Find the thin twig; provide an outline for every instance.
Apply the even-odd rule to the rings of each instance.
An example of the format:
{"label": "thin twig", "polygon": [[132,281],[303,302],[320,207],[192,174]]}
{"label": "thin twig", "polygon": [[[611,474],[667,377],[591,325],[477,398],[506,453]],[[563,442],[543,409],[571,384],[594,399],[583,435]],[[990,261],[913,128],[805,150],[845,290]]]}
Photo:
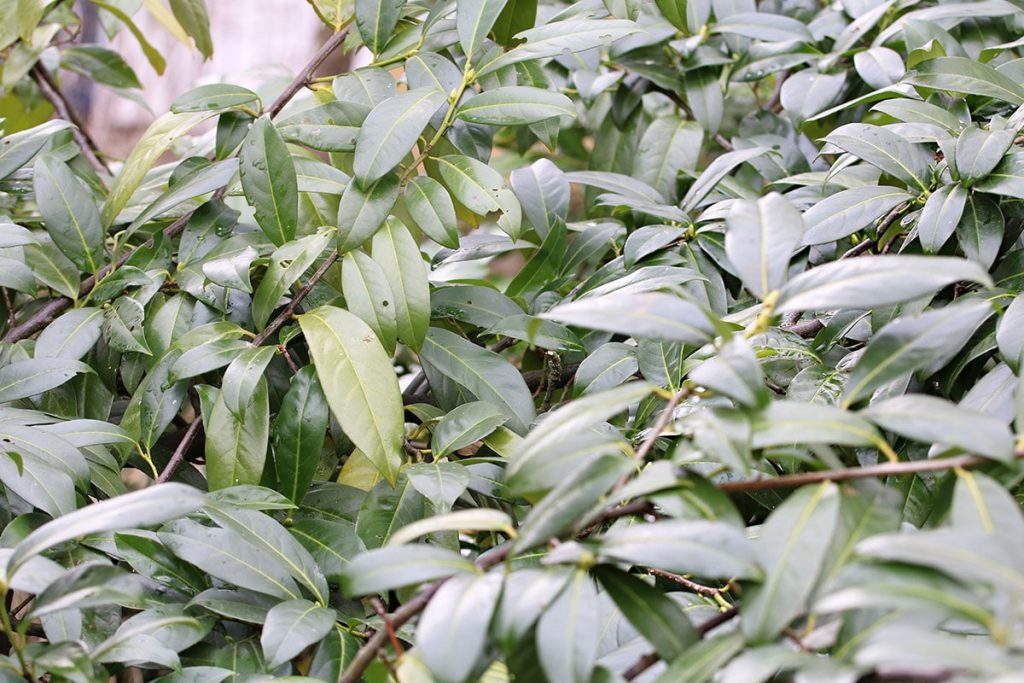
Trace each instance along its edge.
{"label": "thin twig", "polygon": [[272,118],[276,117],[281,111],[301,89],[310,83],[315,72],[321,65],[344,41],[349,31],[349,26],[346,26],[331,37],[320,49],[265,112]]}
{"label": "thin twig", "polygon": [[339,256],[337,249],[331,251],[331,253],[309,279],[305,285],[300,289],[285,308],[258,334],[254,338],[251,343],[252,346],[259,346],[291,318],[298,306],[311,291],[316,284],[326,273],[329,268],[338,260]]}
{"label": "thin twig", "polygon": [[654,568],[648,568],[647,570],[650,574],[667,579],[684,587],[694,593],[711,597],[716,596],[728,591],[731,585],[721,588],[715,588],[698,583],[682,575]]}
{"label": "thin twig", "polygon": [[[721,612],[699,625],[696,629],[701,638],[714,629],[736,617],[739,613],[739,609],[734,606]],[[642,656],[632,665],[623,672],[623,678],[628,681],[633,680],[659,661],[660,657],[653,651]]]}
{"label": "thin twig", "polygon": [[155,482],[157,484],[168,482],[176,471],[184,461],[186,455],[197,435],[199,430],[202,425],[202,416],[197,414],[186,430],[182,438],[165,467],[159,474]]}
{"label": "thin twig", "polygon": [[8,329],[13,329],[17,324],[17,319],[14,310],[13,302],[10,296],[8,289],[5,287],[0,287],[0,292],[2,295],[5,306],[7,310],[8,324]]}
{"label": "thin twig", "polygon": [[72,124],[72,135],[81,150],[82,155],[97,174],[105,189],[106,185],[105,176],[110,176],[111,172],[104,162],[98,157],[99,149],[95,142],[88,133],[82,120],[74,109],[48,71],[40,62],[31,68],[30,73],[43,95],[50,103],[58,116]]}
{"label": "thin twig", "polygon": [[635,458],[639,461],[644,461],[652,450],[658,438],[667,426],[673,415],[674,411],[678,404],[692,393],[692,389],[688,386],[684,386],[677,391],[669,400],[650,433],[635,453]]}
{"label": "thin twig", "polygon": [[[4,338],[4,342],[13,343],[29,337],[47,326],[62,313],[73,305],[72,299],[65,297],[49,301],[22,324],[8,331]],[[343,40],[348,28],[332,36],[316,54],[309,63],[289,85],[267,111],[272,119],[296,93],[308,83],[310,75]],[[83,296],[92,290],[98,282],[116,267],[121,267],[137,250],[152,247],[155,242],[155,237],[151,237],[140,245],[123,253],[116,261],[116,266],[109,264],[100,269],[96,276],[90,276],[82,281],[79,290],[79,296]],[[184,230],[194,212],[189,211],[163,230],[164,238],[172,238]],[[222,188],[213,195],[218,198],[224,196],[226,188]]]}
{"label": "thin twig", "polygon": [[398,639],[394,624],[388,615],[385,607],[379,598],[374,597],[370,602],[375,612],[384,624],[392,647],[397,656],[400,657],[404,654],[404,650],[401,645]]}
{"label": "thin twig", "polygon": [[[367,640],[354,657],[338,683],[357,683],[365,670],[388,643],[388,635],[385,631],[379,630]],[[441,580],[428,587],[421,593],[390,615],[390,622],[396,630],[424,609],[446,580]],[[596,524],[630,514],[651,510],[651,504],[646,501],[636,501],[607,511],[596,520]],[[506,545],[483,554],[475,562],[477,569],[484,571],[505,561],[508,556],[511,545]]]}
{"label": "thin twig", "polygon": [[779,73],[776,81],[775,88],[767,103],[765,105],[763,109],[777,113],[781,110],[781,93],[783,85],[788,78],[791,72],[787,69]]}
{"label": "thin twig", "polygon": [[[991,459],[973,455],[964,455],[956,457],[905,462],[885,463],[866,467],[846,468],[786,475],[772,478],[722,482],[716,486],[721,490],[729,493],[746,492],[790,488],[828,481],[841,481],[942,471],[957,468],[968,468],[998,462]],[[1024,452],[1018,452],[1015,457],[1019,459],[1024,458]]]}

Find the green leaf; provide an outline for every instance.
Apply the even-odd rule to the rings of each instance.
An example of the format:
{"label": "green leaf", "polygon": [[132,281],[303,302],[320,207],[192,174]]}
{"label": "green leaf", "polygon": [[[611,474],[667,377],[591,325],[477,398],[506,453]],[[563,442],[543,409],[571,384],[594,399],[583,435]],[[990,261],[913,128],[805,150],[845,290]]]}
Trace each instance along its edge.
{"label": "green leaf", "polygon": [[434,430],[431,439],[431,451],[435,459],[444,457],[485,437],[510,418],[491,404],[484,401],[478,401],[461,405],[443,417]]}
{"label": "green leaf", "polygon": [[274,347],[266,346],[264,347],[250,347],[243,350],[232,360],[224,374],[221,387],[221,396],[227,408],[237,417],[241,417],[254,396],[254,392],[266,369],[276,351]]}
{"label": "green leaf", "polygon": [[963,280],[991,286],[992,282],[987,272],[975,263],[964,259],[948,257],[896,256],[888,255],[857,258],[827,263],[809,270],[795,277],[782,289],[776,311],[781,313],[804,310],[823,310],[848,307],[861,309],[879,307],[909,301],[934,292],[952,283]]}
{"label": "green leaf", "polygon": [[213,46],[210,34],[210,23],[206,6],[206,0],[169,0],[171,9],[175,18],[188,35],[192,37],[196,47],[205,58],[209,59],[213,53]]}
{"label": "green leaf", "polygon": [[363,191],[357,182],[348,183],[341,198],[338,211],[338,252],[345,253],[362,245],[375,235],[384,223],[394,206],[400,192],[398,180],[394,175],[386,175]]}
{"label": "green leaf", "polygon": [[404,545],[420,537],[445,531],[471,530],[476,531],[501,531],[507,534],[512,534],[513,524],[508,514],[499,510],[483,509],[465,509],[429,517],[406,525],[399,529],[388,539],[387,546]]}
{"label": "green leaf", "polygon": [[919,315],[898,318],[885,326],[873,336],[851,375],[841,405],[848,406],[865,397],[874,389],[903,374],[929,367],[934,372],[951,359],[969,339],[974,332],[993,312],[991,305],[983,300],[950,305],[944,308],[927,311]]}
{"label": "green leaf", "polygon": [[402,462],[402,445],[404,426],[401,393],[389,359],[371,329],[355,315],[341,309],[325,306],[297,317],[308,345],[329,405],[347,435],[393,486],[397,480],[397,471]]}
{"label": "green leaf", "polygon": [[[115,179],[101,214],[103,226],[109,227],[118,220],[119,215],[154,164],[166,152],[173,142],[211,115],[207,111],[177,114],[173,113],[165,114],[152,123],[132,150]],[[104,3],[99,3],[93,0],[94,4],[107,9]]]}
{"label": "green leaf", "polygon": [[676,197],[677,177],[682,170],[695,170],[704,136],[704,132],[698,123],[679,116],[669,116],[655,119],[646,130],[640,142],[634,165],[634,176],[657,190],[662,196],[670,198]]}
{"label": "green leaf", "polygon": [[573,103],[564,95],[539,88],[523,86],[508,86],[489,90],[469,99],[459,107],[456,113],[457,118],[474,123],[499,126],[524,125],[554,117],[567,116],[575,117],[576,113]]}
{"label": "green leaf", "polygon": [[668,667],[656,681],[660,683],[707,683],[732,659],[744,648],[744,639],[741,633],[731,633],[721,636],[701,641],[670,663]]}
{"label": "green leaf", "polygon": [[268,668],[276,668],[297,656],[308,646],[321,640],[331,629],[336,618],[333,610],[315,604],[307,600],[290,600],[276,605],[269,610],[261,633],[260,642]]}
{"label": "green leaf", "polygon": [[404,192],[405,206],[416,225],[429,237],[442,246],[454,249],[458,248],[459,238],[455,208],[449,195],[441,184],[428,176],[414,176],[407,184]]}
{"label": "green leaf", "polygon": [[248,89],[237,85],[224,83],[212,83],[197,87],[179,96],[171,103],[170,108],[173,113],[208,111],[217,111],[244,106],[259,102],[259,96],[254,92]]}
{"label": "green leaf", "polygon": [[589,683],[597,659],[600,637],[598,611],[598,597],[593,581],[585,570],[577,570],[570,582],[539,618],[536,634],[538,653],[547,680],[571,683]]}
{"label": "green leaf", "polygon": [[906,183],[911,190],[927,191],[929,186],[931,154],[921,146],[912,144],[902,137],[884,128],[860,123],[853,123],[839,127],[824,137],[825,141],[859,158]]}
{"label": "green leaf", "polygon": [[507,0],[459,0],[456,4],[456,28],[462,49],[467,58],[471,61],[487,35],[491,30],[506,4]]}
{"label": "green leaf", "polygon": [[902,203],[913,198],[911,194],[890,186],[876,186],[870,185],[841,191],[818,202],[805,212],[803,216],[807,229],[803,237],[803,244],[808,245],[826,244],[841,239],[866,228]]}
{"label": "green leaf", "polygon": [[394,32],[404,4],[403,0],[355,0],[354,6],[356,26],[364,44],[375,56],[381,52]]}
{"label": "green leaf", "polygon": [[786,400],[777,400],[769,403],[754,420],[751,445],[755,448],[770,448],[780,446],[788,446],[799,443],[883,447],[885,443],[874,427],[864,418],[835,406]]}
{"label": "green leaf", "polygon": [[35,197],[47,231],[61,252],[81,269],[94,274],[100,269],[104,254],[104,232],[100,223],[100,216],[90,193],[67,165],[52,155],[45,154],[37,157],[33,170]]}
{"label": "green leaf", "polygon": [[371,245],[371,256],[390,285],[396,323],[397,339],[416,351],[420,351],[427,333],[430,317],[430,300],[427,269],[417,243],[406,226],[397,219],[389,219],[383,228],[374,235]]}
{"label": "green leaf", "polygon": [[475,572],[474,564],[457,553],[437,547],[422,545],[404,545],[371,550],[360,554],[346,567],[342,577],[342,590],[346,595],[359,596],[385,592],[394,589],[441,579],[458,574]]}
{"label": "green leaf", "polygon": [[781,287],[786,278],[790,258],[803,237],[803,223],[800,215],[782,195],[772,193],[755,202],[740,200],[733,204],[727,217],[727,229],[725,239],[726,254],[736,269],[745,286],[760,299]]}
{"label": "green leaf", "polygon": [[92,504],[39,527],[19,542],[7,560],[5,577],[12,577],[25,562],[48,549],[75,538],[122,529],[155,525],[189,513],[201,506],[204,501],[201,493],[190,487],[174,483],[168,483]]}
{"label": "green leaf", "polygon": [[286,600],[302,598],[301,593],[287,566],[278,561],[274,557],[255,547],[230,530],[205,526],[189,519],[180,519],[170,524],[158,534],[161,542],[177,556],[194,565],[202,571],[229,584]]}
{"label": "green leaf", "polygon": [[937,252],[952,235],[961,219],[968,196],[967,192],[960,183],[941,187],[930,195],[919,217],[917,225],[918,237],[924,249],[929,252]]}
{"label": "green leaf", "polygon": [[270,263],[253,297],[252,308],[253,321],[258,328],[263,328],[283,296],[316,261],[328,246],[333,236],[333,231],[329,229],[322,229],[316,233],[290,242],[275,250],[271,256]]}
{"label": "green leaf", "polygon": [[403,92],[379,104],[369,113],[360,130],[356,143],[353,165],[355,176],[365,188],[390,172],[408,154],[432,116],[445,101],[446,94],[432,86]]}
{"label": "green leaf", "polygon": [[1008,129],[984,131],[975,127],[968,127],[963,130],[956,142],[954,159],[961,181],[968,185],[986,177],[1000,162],[1013,143],[1014,131]]}
{"label": "green leaf", "polygon": [[62,358],[78,360],[91,350],[100,338],[103,314],[102,308],[86,307],[68,311],[47,326],[36,339],[35,358]]}
{"label": "green leaf", "polygon": [[298,219],[298,201],[297,178],[291,156],[284,141],[268,117],[264,116],[254,122],[242,145],[240,171],[243,193],[255,212],[256,221],[274,245],[280,246],[294,238]]}
{"label": "green leaf", "polygon": [[37,395],[60,386],[79,374],[95,372],[91,367],[77,360],[66,358],[53,358],[44,357],[35,359],[25,359],[12,362],[0,368],[0,404]]}
{"label": "green leaf", "polygon": [[162,75],[166,67],[166,61],[160,53],[154,48],[128,14],[123,11],[117,4],[96,0],[92,0],[93,4],[117,17],[129,30],[134,36],[147,59],[158,75]]}
{"label": "green leaf", "polygon": [[605,561],[621,562],[697,576],[727,578],[760,578],[761,572],[755,562],[753,545],[736,526],[723,522],[671,520],[614,529],[600,539],[599,556]]}
{"label": "green leaf", "polygon": [[512,299],[489,287],[474,285],[451,285],[434,290],[431,296],[432,314],[434,318],[451,318],[486,329],[498,324],[507,317],[522,315],[522,310]]}
{"label": "green leaf", "polygon": [[329,418],[327,401],[313,367],[307,366],[300,369],[293,377],[276,416],[272,428],[272,451],[278,489],[296,504],[300,503],[313,480],[319,464]]}
{"label": "green leaf", "polygon": [[956,229],[957,238],[965,256],[985,268],[989,268],[997,258],[1005,233],[1005,219],[997,201],[978,193],[972,193],[968,198],[962,218]]}
{"label": "green leaf", "polygon": [[539,317],[555,320],[569,325],[628,335],[640,339],[657,339],[694,344],[703,344],[710,340],[713,334],[711,322],[701,309],[693,303],[669,294],[659,293],[614,293],[609,295],[584,298],[558,305],[544,313]]}
{"label": "green leaf", "polygon": [[763,374],[753,350],[747,341],[735,336],[729,343],[723,345],[717,356],[699,365],[691,371],[689,377],[693,382],[711,389],[715,392],[729,397],[747,406],[756,407],[766,405],[770,399]]}
{"label": "green leaf", "polygon": [[219,392],[208,414],[204,415],[206,436],[205,453],[208,485],[213,490],[243,484],[257,484],[261,479],[267,451],[269,435],[269,415],[268,390],[266,381],[259,377],[248,403],[237,413],[233,412],[226,403],[224,392]]}
{"label": "green leaf", "polygon": [[613,567],[599,567],[595,572],[599,581],[631,624],[654,646],[657,653],[664,661],[670,661],[681,655],[686,649],[698,641],[700,637],[678,604],[654,587],[642,580]]}
{"label": "green leaf", "polygon": [[743,606],[742,631],[749,641],[756,643],[769,641],[779,634],[805,606],[815,585],[838,520],[839,498],[836,485],[826,482],[816,487],[804,487],[792,495],[771,514],[763,526],[755,545],[758,560],[767,572],[763,585],[751,588],[752,595],[745,597]]}
{"label": "green leaf", "polygon": [[138,88],[142,87],[134,71],[117,52],[94,45],[77,45],[66,49],[61,54],[61,66],[100,83],[116,88]]}
{"label": "green leaf", "polygon": [[766,12],[741,12],[722,18],[711,27],[713,32],[722,33],[727,33],[769,42],[794,41],[813,42],[814,38],[806,26],[798,20],[779,14],[774,14]]}
{"label": "green leaf", "polygon": [[152,355],[145,339],[143,326],[145,313],[144,308],[137,300],[126,296],[120,298],[111,306],[105,309],[102,328],[104,338],[113,348],[127,352],[136,352],[148,355]]}
{"label": "green leaf", "polygon": [[430,601],[419,621],[416,632],[416,647],[437,683],[465,683],[472,680],[487,644],[489,627],[503,584],[502,575],[493,573],[481,576],[458,575],[445,582]]}
{"label": "green leaf", "polygon": [[580,433],[607,420],[648,396],[654,391],[654,386],[644,382],[633,382],[576,400],[549,413],[527,436],[510,459],[505,473],[507,482],[512,489],[517,489],[517,477],[535,462],[540,462],[559,449],[561,444],[571,435]]}
{"label": "green leaf", "polygon": [[494,23],[492,32],[496,41],[506,48],[511,47],[518,41],[513,37],[517,34],[534,26],[536,22],[537,6],[537,0],[506,0],[503,8]]}
{"label": "green leaf", "polygon": [[397,342],[397,324],[395,298],[387,277],[379,265],[363,251],[355,250],[344,255],[342,262],[342,290],[348,310],[362,319],[378,336],[386,352],[393,355]]}
{"label": "green leaf", "polygon": [[924,442],[956,447],[991,458],[1005,461],[1013,458],[1015,440],[1004,422],[996,418],[961,407],[938,397],[912,394],[890,398],[873,404],[860,413],[882,428],[908,438]]}
{"label": "green leaf", "polygon": [[573,472],[573,476],[565,479],[547,493],[530,511],[519,528],[518,534],[513,543],[512,552],[521,553],[543,544],[585,520],[584,515],[598,505],[609,489],[636,467],[630,459],[620,455],[599,456]]}
{"label": "green leaf", "polygon": [[1010,78],[988,65],[962,57],[953,56],[932,59],[918,65],[916,69],[905,75],[902,81],[909,84],[937,90],[995,98],[1001,101],[1017,105],[1024,104],[1024,88]]}
{"label": "green leaf", "polygon": [[485,401],[501,409],[510,417],[509,427],[518,433],[525,433],[535,417],[533,398],[519,372],[498,354],[478,346],[454,333],[438,328],[429,328],[421,353],[421,358],[439,373],[462,387],[478,400]]}
{"label": "green leaf", "polygon": [[564,21],[559,21],[528,29],[516,35],[522,39],[526,42],[482,65],[476,70],[479,77],[505,67],[525,61],[585,51],[608,43],[641,30],[637,24],[627,20],[573,19]]}

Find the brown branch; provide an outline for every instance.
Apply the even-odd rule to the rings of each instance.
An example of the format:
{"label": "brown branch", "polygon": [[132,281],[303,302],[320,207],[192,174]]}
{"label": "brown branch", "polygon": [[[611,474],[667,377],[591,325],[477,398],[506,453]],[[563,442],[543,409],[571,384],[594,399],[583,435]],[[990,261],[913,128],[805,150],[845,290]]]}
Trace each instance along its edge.
{"label": "brown branch", "polygon": [[387,632],[389,640],[396,656],[400,657],[404,654],[404,650],[399,642],[394,624],[388,615],[386,610],[380,599],[375,597],[371,602],[374,611],[383,622]]}
{"label": "brown branch", "polygon": [[635,453],[635,458],[639,461],[644,461],[652,450],[658,438],[667,426],[673,415],[674,411],[678,404],[692,393],[691,387],[684,386],[675,393],[668,402],[648,436]]}
{"label": "brown branch", "polygon": [[325,275],[327,271],[339,258],[339,252],[335,248],[309,279],[306,284],[299,290],[289,303],[251,342],[252,346],[259,346],[279,329],[294,313],[298,306],[308,295],[319,280]]}
{"label": "brown branch", "polygon": [[[736,617],[739,613],[738,607],[734,606],[721,612],[699,625],[696,630],[702,638],[712,630]],[[640,657],[636,662],[623,672],[623,677],[628,681],[633,680],[659,661],[660,657],[655,652],[650,652]]]}
{"label": "brown branch", "polygon": [[5,287],[0,287],[0,292],[2,296],[5,307],[7,309],[8,329],[12,329],[17,325],[17,321],[15,313],[12,299],[7,288]]}
{"label": "brown branch", "polygon": [[[267,111],[272,119],[297,92],[309,82],[311,75],[333,51],[340,45],[348,31],[347,27],[331,37],[270,107]],[[4,342],[13,343],[29,337],[47,326],[62,313],[73,305],[72,299],[64,297],[49,301],[25,322],[8,331],[4,338]],[[107,265],[97,273],[98,277],[90,276],[83,280],[79,289],[79,296],[83,296],[93,289],[98,281],[111,272],[115,266]],[[194,211],[189,211],[163,230],[164,238],[172,238],[184,230]],[[121,267],[138,249],[149,248],[154,245],[155,236],[133,249],[128,250],[116,260],[116,267]],[[226,188],[222,188],[213,195],[218,198],[224,196]]]}
{"label": "brown branch", "polygon": [[81,118],[64,95],[50,73],[42,64],[37,62],[30,71],[31,76],[38,86],[43,95],[50,103],[58,116],[72,124],[72,136],[80,148],[82,155],[97,174],[106,190],[105,176],[110,176],[111,172],[104,162],[98,157],[99,149],[95,142],[88,133]]}
{"label": "brown branch", "polygon": [[197,414],[195,418],[189,425],[167,464],[155,480],[156,484],[164,483],[168,482],[176,471],[184,461],[186,456],[202,425],[202,416]]}
{"label": "brown branch", "polygon": [[350,28],[346,27],[333,35],[320,49],[265,112],[272,118],[276,117],[288,103],[300,90],[311,82],[315,72],[321,65],[344,41]]}
{"label": "brown branch", "polygon": [[[943,471],[956,468],[967,468],[999,462],[991,459],[973,455],[964,455],[955,457],[905,462],[887,463],[864,467],[848,468],[785,475],[773,478],[723,482],[717,485],[719,489],[728,493],[748,492],[775,489],[791,488],[828,481],[836,482],[841,481]],[[1018,459],[1024,459],[1024,450],[1014,455]]]}
{"label": "brown branch", "polygon": [[716,588],[704,585],[691,580],[682,575],[654,568],[647,568],[648,573],[671,581],[680,585],[694,593],[711,597],[727,592],[730,588],[731,584],[721,588]]}
{"label": "brown branch", "polygon": [[[365,670],[376,657],[379,651],[387,645],[389,638],[386,631],[379,630],[362,646],[350,663],[338,683],[357,683]],[[396,630],[423,610],[445,581],[441,580],[435,583],[390,615],[390,623]],[[648,501],[634,501],[633,503],[613,508],[599,516],[595,524],[625,516],[649,511],[653,508]],[[484,571],[505,561],[508,556],[511,544],[507,544],[483,555],[476,560],[476,566],[479,570]]]}

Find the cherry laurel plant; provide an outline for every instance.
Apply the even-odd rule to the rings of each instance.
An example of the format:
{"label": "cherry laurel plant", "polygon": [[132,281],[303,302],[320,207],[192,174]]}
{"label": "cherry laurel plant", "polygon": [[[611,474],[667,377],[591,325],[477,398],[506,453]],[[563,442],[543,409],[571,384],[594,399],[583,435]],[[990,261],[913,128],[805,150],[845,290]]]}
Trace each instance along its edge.
{"label": "cherry laurel plant", "polygon": [[[202,85],[179,96],[120,162],[98,149],[66,91],[68,74],[140,99],[138,76],[118,52],[81,41],[82,11],[97,13],[102,30],[137,40],[156,71],[169,67],[134,21],[147,12],[208,57],[214,48],[204,0],[0,0],[3,135],[0,139],[0,524],[0,682],[382,681],[456,683],[1017,681],[1024,662],[1024,449],[1024,247],[1024,4],[1017,0],[579,0],[310,0],[293,8],[318,14],[329,36],[290,83],[276,72]],[[360,50],[370,65],[325,75],[324,62]]]}

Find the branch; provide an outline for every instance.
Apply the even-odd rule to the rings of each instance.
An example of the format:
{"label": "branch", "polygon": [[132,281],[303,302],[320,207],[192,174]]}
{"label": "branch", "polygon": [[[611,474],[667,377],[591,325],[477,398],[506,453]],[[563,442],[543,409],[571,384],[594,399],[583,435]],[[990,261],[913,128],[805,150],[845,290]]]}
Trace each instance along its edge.
{"label": "branch", "polygon": [[[991,459],[973,455],[956,456],[958,457],[905,462],[887,463],[865,467],[847,468],[785,475],[774,478],[724,482],[717,485],[720,490],[728,493],[747,492],[798,487],[804,485],[831,481],[836,482],[841,481],[942,471],[958,468],[969,468],[998,462]],[[1024,450],[1015,454],[1015,459],[1024,459]]]}
{"label": "branch", "polygon": [[311,82],[315,72],[333,51],[339,47],[345,39],[349,31],[349,25],[334,34],[319,50],[266,111],[270,118],[276,117],[287,104],[300,90]]}
{"label": "branch", "polygon": [[192,443],[195,439],[202,424],[202,416],[197,414],[195,418],[190,424],[167,464],[155,480],[155,484],[165,483],[169,481],[175,472],[184,461],[186,455]]}
{"label": "branch", "polygon": [[73,124],[72,135],[81,150],[83,156],[100,178],[100,182],[105,184],[104,176],[110,176],[111,172],[98,156],[99,149],[95,142],[88,133],[82,120],[65,96],[50,74],[42,64],[37,62],[32,68],[30,73],[43,95],[50,103],[59,117]]}
{"label": "branch", "polygon": [[636,452],[635,457],[638,461],[643,462],[651,452],[658,438],[667,426],[673,415],[674,411],[678,404],[692,393],[691,387],[685,386],[677,391],[671,398],[660,415],[658,420],[647,437]]}
{"label": "branch", "polygon": [[[377,631],[358,651],[338,683],[358,683],[362,674],[387,644],[389,639],[388,631],[384,629]],[[434,583],[417,596],[394,612],[389,619],[391,626],[396,630],[424,609],[446,579]],[[595,524],[631,514],[639,514],[647,512],[651,509],[651,504],[645,501],[639,501],[611,509],[599,516]],[[505,561],[508,556],[511,545],[507,544],[481,555],[475,562],[477,569],[484,571]]]}
{"label": "branch", "polygon": [[[702,638],[712,630],[736,617],[739,613],[738,608],[734,606],[721,612],[698,626],[696,630]],[[659,661],[660,657],[655,652],[650,652],[640,657],[636,662],[623,672],[623,677],[628,681],[633,680]]]}
{"label": "branch", "polygon": [[[344,39],[349,29],[347,27],[331,37],[275,101],[267,111],[272,118],[278,114],[297,92],[309,82],[311,75]],[[75,303],[68,296],[57,299],[52,299],[22,324],[8,331],[4,338],[5,342],[12,343],[25,339],[44,328]],[[82,281],[79,291],[79,296],[85,295],[95,287],[96,283],[108,274],[116,267],[120,267],[139,249],[153,247],[155,238],[151,238],[139,246],[127,251],[116,260],[116,265],[107,265],[97,273],[98,277],[90,276]],[[164,237],[171,238],[183,231],[195,211],[189,211],[175,221],[162,232]],[[220,199],[225,193],[225,188],[221,188],[214,196]]]}
{"label": "branch", "polygon": [[298,306],[311,291],[317,282],[324,276],[327,271],[339,258],[339,252],[335,248],[301,289],[296,294],[289,303],[251,342],[251,346],[259,346],[282,326],[294,313]]}

